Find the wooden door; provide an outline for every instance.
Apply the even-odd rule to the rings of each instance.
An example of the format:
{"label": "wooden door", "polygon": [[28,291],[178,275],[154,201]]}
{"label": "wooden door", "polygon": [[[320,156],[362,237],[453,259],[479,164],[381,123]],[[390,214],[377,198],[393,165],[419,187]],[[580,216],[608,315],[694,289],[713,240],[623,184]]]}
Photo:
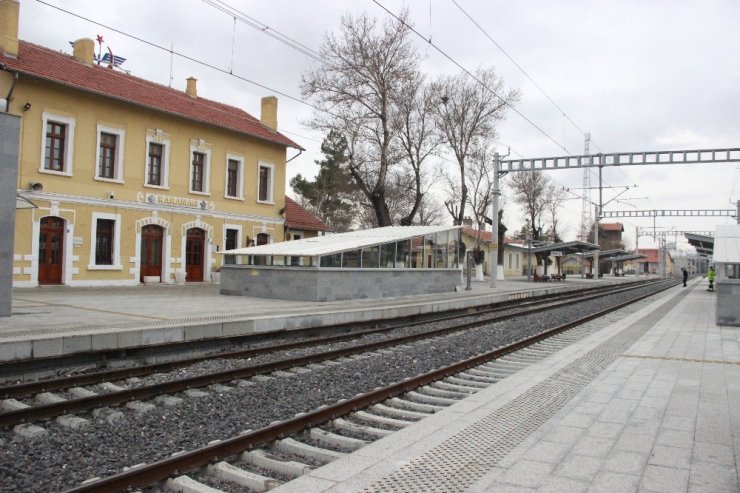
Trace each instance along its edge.
{"label": "wooden door", "polygon": [[161,283],[163,241],[164,235],[163,228],[155,225],[147,225],[142,227],[141,238],[141,258],[140,281],[143,282],[145,276],[156,276],[160,278]]}
{"label": "wooden door", "polygon": [[193,228],[188,230],[186,244],[186,280],[189,282],[202,282],[204,278],[205,244],[205,231],[198,228]]}
{"label": "wooden door", "polygon": [[62,284],[64,232],[65,228],[63,219],[56,217],[46,217],[41,220],[39,242],[39,261],[38,282],[45,285]]}

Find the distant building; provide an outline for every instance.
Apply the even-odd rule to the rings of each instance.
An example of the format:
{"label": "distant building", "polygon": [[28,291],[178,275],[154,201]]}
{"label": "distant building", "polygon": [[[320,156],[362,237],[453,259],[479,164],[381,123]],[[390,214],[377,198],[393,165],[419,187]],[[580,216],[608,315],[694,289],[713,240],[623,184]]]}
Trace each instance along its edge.
{"label": "distant building", "polygon": [[19,193],[39,207],[17,211],[13,266],[13,286],[33,287],[40,284],[89,285],[131,285],[146,282],[205,281],[221,264],[217,251],[284,241],[285,233],[307,235],[314,231],[298,223],[288,227],[281,213],[285,205],[286,149],[301,147],[277,131],[277,98],[263,97],[259,120],[241,109],[198,96],[195,78],[189,78],[184,92],[123,73],[95,62],[93,39],[76,40],[72,56],[18,39],[19,2],[11,0],[0,1],[0,94],[8,100],[1,110],[21,117],[18,180]]}

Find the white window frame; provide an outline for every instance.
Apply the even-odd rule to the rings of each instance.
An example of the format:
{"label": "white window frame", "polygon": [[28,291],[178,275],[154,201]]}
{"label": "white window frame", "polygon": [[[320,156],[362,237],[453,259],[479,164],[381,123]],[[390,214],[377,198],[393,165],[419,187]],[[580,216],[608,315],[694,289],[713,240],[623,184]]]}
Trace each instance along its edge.
{"label": "white window frame", "polygon": [[[210,196],[210,180],[211,158],[211,149],[205,149],[201,146],[197,146],[192,144],[190,146],[189,160],[188,187],[189,193],[199,195]],[[193,156],[195,152],[197,152],[205,155],[205,160],[203,172],[203,191],[196,191],[192,189],[193,161]]]}
{"label": "white window frame", "polygon": [[[152,188],[164,190],[169,190],[169,165],[171,145],[171,141],[166,138],[157,138],[155,135],[158,132],[164,135],[161,131],[154,132],[154,134],[151,132],[147,132],[145,147],[145,152],[144,175],[143,186],[147,188]],[[162,178],[162,184],[160,185],[148,184],[149,151],[150,143],[159,144],[163,146],[164,158],[162,164],[161,174]]]}
{"label": "white window frame", "polygon": [[[275,164],[259,161],[257,168],[257,193],[256,197],[258,203],[269,204],[274,204],[274,193],[275,171]],[[267,200],[260,200],[259,192],[260,190],[260,169],[263,167],[270,169],[268,183],[268,196]]]}
{"label": "white window frame", "polygon": [[[41,147],[39,172],[42,173],[67,176],[73,176],[73,155],[74,133],[76,121],[73,117],[66,117],[47,112],[42,112],[42,130]],[[65,140],[65,154],[64,159],[65,167],[64,171],[49,170],[45,168],[47,124],[49,121],[56,122],[66,125]]]}
{"label": "white window frame", "polygon": [[[120,255],[121,227],[121,214],[115,214],[96,212],[92,213],[90,252],[89,260],[87,270],[122,270]],[[106,219],[114,221],[113,261],[113,265],[101,265],[95,264],[96,250],[97,226],[98,219]]]}
{"label": "white window frame", "polygon": [[222,250],[226,250],[226,230],[237,230],[237,244],[236,248],[241,248],[240,246],[242,242],[242,226],[237,224],[224,224],[222,235],[223,241]]}
{"label": "white window frame", "polygon": [[[245,160],[243,156],[231,154],[227,154],[225,164],[224,198],[232,200],[244,200],[244,183],[243,179],[244,173]],[[231,159],[239,162],[238,176],[237,180],[237,195],[235,196],[228,195],[228,164]]]}
{"label": "white window frame", "polygon": [[[97,134],[95,170],[95,180],[117,183],[124,183],[123,176],[124,154],[125,134],[125,130],[117,128],[113,128],[98,124],[97,127]],[[115,173],[113,179],[100,176],[99,173],[101,137],[102,132],[118,136],[117,137],[114,168]]]}

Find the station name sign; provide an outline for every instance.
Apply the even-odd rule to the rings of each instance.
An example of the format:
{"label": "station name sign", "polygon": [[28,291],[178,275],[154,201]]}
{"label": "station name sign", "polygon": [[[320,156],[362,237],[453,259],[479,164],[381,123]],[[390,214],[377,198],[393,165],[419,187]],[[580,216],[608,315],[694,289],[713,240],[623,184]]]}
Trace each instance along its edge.
{"label": "station name sign", "polygon": [[180,207],[192,209],[207,210],[212,210],[215,208],[215,204],[211,201],[182,197],[164,195],[149,193],[143,193],[139,192],[137,196],[138,202],[152,205],[156,205]]}

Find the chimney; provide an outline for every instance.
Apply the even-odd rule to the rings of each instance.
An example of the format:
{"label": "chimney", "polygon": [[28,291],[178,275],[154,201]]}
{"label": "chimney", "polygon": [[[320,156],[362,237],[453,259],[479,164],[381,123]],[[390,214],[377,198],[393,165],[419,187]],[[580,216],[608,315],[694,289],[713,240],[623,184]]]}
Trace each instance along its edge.
{"label": "chimney", "polygon": [[78,60],[87,65],[93,65],[94,61],[94,40],[87,38],[75,40],[73,47],[73,57]]}
{"label": "chimney", "polygon": [[261,98],[261,113],[260,120],[263,125],[277,132],[277,111],[278,99],[274,96],[269,96]]}
{"label": "chimney", "polygon": [[198,80],[193,77],[189,77],[187,80],[186,90],[186,94],[192,98],[197,98],[197,81]]}
{"label": "chimney", "polygon": [[0,0],[0,52],[7,56],[14,58],[18,57],[19,41],[18,37],[19,15],[19,0]]}

